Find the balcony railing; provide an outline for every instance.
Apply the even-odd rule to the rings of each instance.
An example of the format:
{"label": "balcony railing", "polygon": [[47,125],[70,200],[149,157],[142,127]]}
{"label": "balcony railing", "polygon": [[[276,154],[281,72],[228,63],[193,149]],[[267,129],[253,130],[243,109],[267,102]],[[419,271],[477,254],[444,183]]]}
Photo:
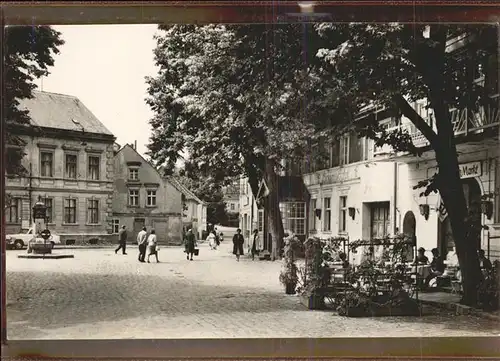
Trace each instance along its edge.
{"label": "balcony railing", "polygon": [[[467,109],[452,109],[450,112],[455,136],[471,134],[476,134],[484,132],[486,129],[499,126],[500,122],[500,114],[498,106],[488,106],[486,107],[481,107],[478,111],[474,112]],[[414,145],[419,148],[429,145],[429,142],[425,136],[411,123],[407,123],[396,127],[387,128],[388,133],[389,132],[402,128],[407,130],[411,137]],[[395,153],[390,145],[382,145],[384,146],[374,148],[374,156],[382,156],[380,155]],[[436,128],[435,124],[430,124],[435,132]],[[497,95],[491,99],[498,99],[499,95]]]}

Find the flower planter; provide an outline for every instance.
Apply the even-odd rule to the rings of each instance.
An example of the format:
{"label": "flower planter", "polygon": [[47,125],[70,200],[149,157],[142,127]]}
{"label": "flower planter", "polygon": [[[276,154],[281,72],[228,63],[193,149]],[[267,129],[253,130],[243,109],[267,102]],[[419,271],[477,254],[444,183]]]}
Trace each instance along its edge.
{"label": "flower planter", "polygon": [[300,295],[300,302],[310,310],[321,310],[325,308],[324,296],[323,295],[311,294],[304,293]]}
{"label": "flower planter", "polygon": [[296,287],[297,285],[293,283],[289,283],[285,285],[285,293],[289,295],[293,295],[296,294]]}

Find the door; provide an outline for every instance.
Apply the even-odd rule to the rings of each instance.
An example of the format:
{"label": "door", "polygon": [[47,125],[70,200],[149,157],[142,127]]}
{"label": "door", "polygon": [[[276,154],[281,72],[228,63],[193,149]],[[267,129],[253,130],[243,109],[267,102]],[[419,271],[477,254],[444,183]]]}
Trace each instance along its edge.
{"label": "door", "polygon": [[167,220],[154,220],[153,223],[153,227],[157,236],[157,242],[160,244],[165,244],[167,243],[168,233],[169,232],[168,228],[168,224]]}
{"label": "door", "polygon": [[390,234],[390,220],[389,213],[390,209],[389,202],[381,202],[377,203],[373,203],[371,210],[371,238],[382,238]]}
{"label": "door", "polygon": [[142,229],[145,225],[145,219],[143,218],[134,218],[133,229],[133,237],[131,241],[135,244],[137,241],[137,236],[138,234]]}
{"label": "door", "polygon": [[[389,202],[378,202],[372,204],[371,209],[371,239],[383,238],[390,234],[390,206]],[[373,254],[376,259],[380,259],[382,255],[383,250],[383,246],[375,246],[373,250]]]}

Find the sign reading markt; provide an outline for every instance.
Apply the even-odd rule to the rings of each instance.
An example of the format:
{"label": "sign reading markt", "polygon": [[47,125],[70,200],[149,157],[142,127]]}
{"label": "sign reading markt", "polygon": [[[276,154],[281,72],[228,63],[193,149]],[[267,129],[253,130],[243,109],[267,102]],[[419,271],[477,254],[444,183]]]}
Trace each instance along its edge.
{"label": "sign reading markt", "polygon": [[482,175],[482,165],[480,161],[475,161],[477,162],[472,162],[461,164],[459,166],[460,174],[460,178],[463,179],[467,178],[478,177]]}

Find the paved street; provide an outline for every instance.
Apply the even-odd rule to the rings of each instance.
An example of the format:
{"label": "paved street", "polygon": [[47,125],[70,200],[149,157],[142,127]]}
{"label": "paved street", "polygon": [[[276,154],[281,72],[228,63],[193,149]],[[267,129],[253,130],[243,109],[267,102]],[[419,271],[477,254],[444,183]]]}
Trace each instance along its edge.
{"label": "paved street", "polygon": [[227,239],[217,251],[211,251],[206,244],[200,245],[200,255],[192,263],[186,260],[181,248],[161,248],[160,254],[161,263],[141,264],[137,262],[136,247],[130,247],[127,255],[115,255],[112,249],[88,250],[67,250],[75,255],[75,259],[49,260],[32,260],[15,258],[19,251],[7,251],[7,311],[9,339],[192,338],[310,337],[391,336],[455,336],[500,335],[500,326],[497,322],[469,316],[457,316],[431,309],[421,318],[392,317],[355,319],[342,317],[333,312],[308,310],[299,303],[298,297],[285,295],[278,281],[280,262],[252,261],[245,257],[238,264],[230,253],[231,243]]}

